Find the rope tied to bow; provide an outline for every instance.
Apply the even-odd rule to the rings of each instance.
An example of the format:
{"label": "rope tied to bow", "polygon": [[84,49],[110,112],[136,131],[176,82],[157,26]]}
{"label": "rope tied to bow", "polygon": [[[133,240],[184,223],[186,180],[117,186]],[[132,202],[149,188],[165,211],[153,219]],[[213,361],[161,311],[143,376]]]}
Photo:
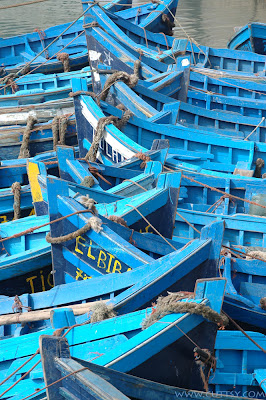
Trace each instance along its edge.
{"label": "rope tied to bow", "polygon": [[69,58],[69,54],[65,52],[64,52],[57,54],[57,60],[61,62],[62,62],[64,70],[64,72],[70,72],[70,65]]}
{"label": "rope tied to bow", "polygon": [[12,306],[12,311],[15,313],[22,313],[23,308],[29,310],[27,311],[31,311],[31,307],[27,306],[23,306],[23,305],[18,295],[16,295],[14,299],[14,302]]}
{"label": "rope tied to bow", "polygon": [[[207,392],[209,391],[208,384],[210,374],[211,370],[215,371],[216,367],[216,361],[215,357],[213,357],[209,349],[202,349],[198,347],[195,347],[193,351],[196,363],[199,366],[200,374],[203,384],[205,391]],[[206,378],[204,371],[206,367],[210,370],[209,371]]]}
{"label": "rope tied to bow", "polygon": [[105,83],[102,91],[99,96],[99,99],[104,101],[107,97],[110,89],[112,85],[118,81],[121,81],[131,88],[133,88],[138,83],[139,77],[139,72],[141,64],[141,60],[136,60],[134,63],[134,69],[133,74],[129,74],[123,71],[117,71],[113,73],[113,74],[109,76]]}
{"label": "rope tied to bow", "polygon": [[37,119],[33,116],[29,115],[27,119],[27,123],[24,131],[23,134],[22,144],[21,145],[19,154],[18,159],[25,158],[29,158],[30,156],[30,152],[29,148],[30,140],[31,133],[35,124],[37,123]]}
{"label": "rope tied to bow", "polygon": [[95,206],[97,203],[94,199],[90,198],[88,194],[87,195],[83,195],[78,198],[78,202],[83,205],[95,215],[98,215],[98,212]]}
{"label": "rope tied to bow", "polygon": [[107,217],[108,219],[109,220],[119,224],[127,228],[128,228],[128,226],[125,220],[121,217],[115,215],[111,215]]}
{"label": "rope tied to bow", "polygon": [[104,127],[110,124],[114,124],[118,119],[119,118],[112,115],[111,115],[107,117],[103,117],[98,120],[97,126],[95,130],[94,135],[93,141],[89,150],[85,156],[85,160],[88,161],[95,162],[97,158],[97,154],[99,146],[104,134]]}
{"label": "rope tied to bow", "polygon": [[13,205],[14,213],[14,220],[16,220],[20,218],[21,210],[21,186],[19,182],[14,182],[11,187],[12,192],[14,196],[14,201]]}
{"label": "rope tied to bow", "polygon": [[188,292],[178,292],[176,293],[171,293],[165,297],[160,296],[157,300],[156,304],[153,305],[154,309],[152,313],[142,322],[142,328],[143,330],[147,328],[160,319],[169,314],[176,313],[186,313],[200,315],[204,318],[208,320],[217,324],[218,326],[223,327],[228,324],[228,320],[225,316],[220,314],[208,306],[204,304],[193,302],[185,302],[179,301],[185,298],[189,299],[193,298],[193,294]]}
{"label": "rope tied to bow", "polygon": [[51,237],[50,233],[47,234],[46,239],[47,242],[53,244],[60,244],[75,239],[79,236],[81,236],[87,232],[92,229],[93,230],[97,233],[99,233],[103,228],[101,227],[102,223],[101,219],[97,218],[99,217],[94,216],[94,217],[89,218],[88,222],[81,228],[75,231],[63,236],[55,237]]}
{"label": "rope tied to bow", "polygon": [[143,161],[142,162],[140,165],[141,170],[142,169],[146,167],[147,162],[151,161],[151,158],[143,153],[141,152],[139,152],[137,153],[133,156]]}

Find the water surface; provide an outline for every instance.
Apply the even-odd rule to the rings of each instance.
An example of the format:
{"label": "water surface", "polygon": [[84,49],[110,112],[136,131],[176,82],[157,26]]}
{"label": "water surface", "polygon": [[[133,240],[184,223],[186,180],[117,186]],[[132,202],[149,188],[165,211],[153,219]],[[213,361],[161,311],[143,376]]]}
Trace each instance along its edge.
{"label": "water surface", "polygon": [[[266,22],[266,0],[179,0],[179,5],[177,11],[177,17],[178,21],[176,24],[175,35],[183,38],[186,34],[192,37],[202,44],[217,47],[225,47],[230,37],[233,33],[234,27],[245,25],[247,22],[254,21]],[[82,13],[81,0],[48,0],[44,2],[22,7],[18,7],[4,10],[0,10],[0,37],[11,36],[33,31],[35,28],[44,29],[50,26],[71,21],[78,17]],[[0,0],[0,6],[10,5],[17,3],[21,3],[27,0]],[[178,23],[182,25],[183,29],[182,31]]]}

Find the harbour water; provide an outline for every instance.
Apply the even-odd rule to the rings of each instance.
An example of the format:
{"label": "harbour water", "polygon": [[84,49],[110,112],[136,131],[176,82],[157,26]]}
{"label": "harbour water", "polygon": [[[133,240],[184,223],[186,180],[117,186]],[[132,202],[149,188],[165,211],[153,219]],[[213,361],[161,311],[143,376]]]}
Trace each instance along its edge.
{"label": "harbour water", "polygon": [[[179,0],[179,5],[177,11],[177,16],[179,23],[176,24],[175,35],[181,37],[188,35],[196,40],[201,44],[216,47],[225,47],[229,38],[233,33],[234,27],[245,25],[247,22],[254,21],[266,22],[266,0]],[[28,6],[12,8],[4,10],[0,10],[0,37],[6,37],[33,31],[35,28],[44,29],[53,25],[71,21],[78,17],[82,13],[81,0],[47,0],[47,1]],[[1,0],[0,7],[23,2],[25,0]],[[140,1],[136,0],[138,5]]]}

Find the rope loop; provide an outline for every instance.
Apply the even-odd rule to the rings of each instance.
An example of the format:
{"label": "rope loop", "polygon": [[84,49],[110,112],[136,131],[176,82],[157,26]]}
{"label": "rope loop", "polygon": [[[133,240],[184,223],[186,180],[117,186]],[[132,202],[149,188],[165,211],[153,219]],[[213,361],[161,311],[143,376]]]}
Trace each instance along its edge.
{"label": "rope loop", "polygon": [[92,229],[93,230],[98,233],[104,228],[101,227],[102,223],[102,222],[99,218],[94,216],[90,218],[86,224],[81,228],[75,231],[63,236],[55,237],[51,237],[51,233],[48,233],[46,237],[46,241],[51,244],[61,244],[71,240],[75,239],[79,236],[81,236],[87,232]]}

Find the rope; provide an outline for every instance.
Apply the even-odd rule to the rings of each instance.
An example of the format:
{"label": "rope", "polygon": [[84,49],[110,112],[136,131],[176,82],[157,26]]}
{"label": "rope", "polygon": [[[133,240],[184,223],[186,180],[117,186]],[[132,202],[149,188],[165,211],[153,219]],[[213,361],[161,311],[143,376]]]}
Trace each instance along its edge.
{"label": "rope", "polygon": [[29,115],[27,119],[27,123],[25,129],[23,133],[23,137],[19,155],[18,158],[18,159],[31,157],[30,156],[29,146],[31,133],[35,124],[37,123],[37,119],[33,116]]}
{"label": "rope", "polygon": [[74,239],[78,237],[79,236],[81,236],[91,229],[97,232],[98,234],[103,228],[101,227],[102,223],[102,222],[99,218],[94,216],[90,218],[86,224],[81,228],[75,231],[63,236],[55,237],[51,237],[50,233],[47,234],[46,239],[47,242],[53,244],[60,244]]}
{"label": "rope", "polygon": [[260,299],[260,305],[262,309],[266,311],[266,297],[264,297]]}
{"label": "rope", "polygon": [[87,176],[81,181],[80,185],[91,188],[92,187],[94,186],[95,182],[93,177],[91,176]]}
{"label": "rope", "polygon": [[243,333],[249,340],[261,350],[264,352],[262,353],[266,353],[266,350],[262,347],[240,327],[230,316],[223,311],[223,312],[228,319],[235,325],[237,329]]}
{"label": "rope", "polygon": [[91,211],[88,210],[80,210],[62,217],[58,218],[54,220],[41,225],[30,228],[26,230],[13,235],[5,238],[1,238],[0,241],[0,243],[4,242],[11,239],[20,237],[27,234],[32,233],[36,230],[41,228],[63,220],[72,216],[83,213],[87,213]]}
{"label": "rope", "polygon": [[69,125],[69,120],[68,116],[64,115],[60,116],[58,116],[54,117],[54,118],[51,125],[53,138],[53,150],[55,151],[58,144],[64,145],[65,143],[65,139],[68,123]]}
{"label": "rope", "polygon": [[262,117],[262,118],[260,122],[252,131],[244,140],[246,140],[244,141],[248,140],[248,139],[257,129],[262,123],[265,119],[265,117]]}
{"label": "rope", "polygon": [[[191,70],[200,74],[216,78],[214,79],[220,82],[225,83],[229,86],[244,90],[261,95],[265,96],[265,93],[251,89],[245,88],[247,87],[242,87],[233,83],[229,82],[217,77],[214,73],[205,71],[201,71],[196,68],[192,68],[191,66]],[[193,87],[193,89],[198,90],[198,88]]]}
{"label": "rope", "polygon": [[111,215],[107,217],[108,219],[109,220],[121,225],[127,228],[129,228],[125,220],[121,217],[113,215]]}
{"label": "rope", "polygon": [[10,8],[24,6],[29,5],[42,2],[46,1],[48,0],[33,0],[31,1],[25,2],[7,6],[2,6],[1,5],[0,10],[8,9]]}
{"label": "rope", "polygon": [[104,85],[102,92],[98,95],[99,99],[104,101],[107,98],[110,87],[116,82],[118,81],[122,81],[126,84],[131,88],[132,88],[138,83],[139,77],[139,72],[141,64],[141,60],[136,60],[134,63],[134,69],[133,74],[129,74],[123,71],[118,71],[109,76]]}
{"label": "rope", "polygon": [[[53,44],[68,30],[75,24],[78,20],[79,19],[84,16],[87,11],[93,6],[97,3],[94,2],[93,3],[92,2],[84,12],[78,17],[65,29],[51,42],[40,52],[31,60],[27,63],[26,64],[25,66],[29,66],[43,53]],[[20,72],[24,67],[18,72],[19,74]],[[61,51],[63,50],[62,48]]]}
{"label": "rope", "polygon": [[93,141],[90,148],[85,157],[85,160],[88,160],[92,162],[95,162],[97,158],[97,154],[99,146],[104,134],[104,127],[110,124],[114,124],[114,122],[118,120],[118,117],[116,117],[111,115],[107,117],[103,117],[98,120],[97,126],[94,132],[94,133]]}
{"label": "rope", "polygon": [[159,297],[156,303],[156,306],[153,311],[142,323],[142,328],[143,330],[147,328],[156,322],[160,319],[169,314],[176,313],[187,313],[199,315],[208,320],[215,323],[220,326],[226,326],[228,323],[228,319],[224,317],[210,307],[205,305],[205,304],[193,302],[184,302],[179,300],[186,298],[191,298],[191,293],[178,292],[176,293],[172,293],[165,297]]}
{"label": "rope", "polygon": [[142,190],[147,191],[148,191],[148,190],[138,183],[130,179],[126,179],[124,180],[123,181],[123,182],[127,182],[127,181],[132,183],[141,188]]}
{"label": "rope", "polygon": [[148,223],[155,232],[174,250],[176,251],[177,250],[163,235],[152,225],[138,209],[138,208],[130,204],[126,204],[126,206],[132,207],[144,220],[144,221]]}
{"label": "rope", "polygon": [[66,375],[65,375],[57,380],[48,385],[47,385],[42,388],[37,389],[36,391],[25,397],[20,400],[24,400],[28,399],[34,395],[38,393],[40,393],[40,391],[47,389],[52,386],[71,376],[78,373],[88,369],[88,367],[83,367],[81,368]]}
{"label": "rope", "polygon": [[65,52],[63,52],[57,55],[57,60],[61,62],[62,62],[64,70],[64,72],[70,72],[70,65],[69,58],[69,54]]}
{"label": "rope", "polygon": [[146,167],[147,162],[151,161],[151,158],[145,154],[140,151],[140,152],[137,153],[133,156],[143,161],[140,165],[140,169],[141,168],[143,169],[145,167]]}
{"label": "rope", "polygon": [[[221,190],[206,184],[205,184],[190,177],[182,174],[182,177],[191,181],[192,182],[196,183],[213,191],[215,191],[224,195],[228,196],[229,198],[233,198],[250,204],[261,207],[265,209],[266,209],[266,206],[263,205],[252,201],[247,199],[244,199],[240,197],[230,194],[227,193]],[[166,169],[174,172],[175,171],[167,167],[165,167]]]}
{"label": "rope", "polygon": [[94,199],[90,198],[89,197],[88,193],[87,195],[84,195],[80,196],[78,200],[80,204],[84,205],[84,207],[85,207],[89,210],[95,215],[99,214],[98,213],[97,210],[95,206],[96,202]]}
{"label": "rope", "polygon": [[21,210],[20,208],[21,204],[21,186],[19,182],[14,182],[11,187],[12,192],[14,195],[14,201],[13,205],[14,213],[14,220],[16,220],[20,218]]}
{"label": "rope", "polygon": [[196,228],[185,218],[179,213],[176,211],[176,214],[182,219],[192,228],[198,233],[200,234],[201,232]]}
{"label": "rope", "polygon": [[[67,326],[61,328],[54,331],[53,335],[60,336],[63,331],[67,329],[65,333],[61,337],[65,337],[73,328],[83,326],[87,324],[99,321],[104,319],[111,318],[115,317],[116,315],[112,305],[100,304],[93,306],[92,304],[92,312],[95,313],[95,317],[93,314],[89,314],[89,320],[79,324],[75,324],[69,327]],[[40,351],[39,347],[34,354],[26,361],[12,373],[1,382],[0,386],[8,380],[15,374],[35,357]],[[41,359],[32,366],[26,373],[4,392],[0,394],[0,398],[14,387],[19,382],[27,376],[41,361]],[[32,396],[36,392],[26,397],[27,398]]]}

